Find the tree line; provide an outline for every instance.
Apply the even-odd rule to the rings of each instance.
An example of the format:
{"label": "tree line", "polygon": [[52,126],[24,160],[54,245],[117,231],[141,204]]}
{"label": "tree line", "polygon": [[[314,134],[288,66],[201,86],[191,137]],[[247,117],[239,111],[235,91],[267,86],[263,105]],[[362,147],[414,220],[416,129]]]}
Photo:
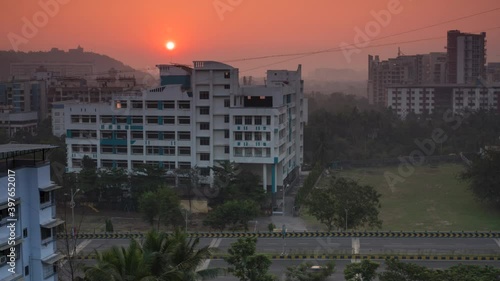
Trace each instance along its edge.
{"label": "tree line", "polygon": [[486,145],[499,145],[500,127],[500,119],[497,112],[491,111],[477,111],[464,113],[465,118],[461,122],[455,121],[451,111],[436,109],[432,115],[421,114],[423,115],[410,114],[404,119],[399,118],[393,110],[376,108],[367,104],[365,99],[360,99],[353,96],[336,93],[329,95],[322,95],[317,93],[309,96],[309,118],[304,134],[304,156],[307,162],[312,164],[319,162],[325,164],[340,160],[358,160],[392,158],[408,154],[417,148],[415,141],[430,138],[437,127],[447,134],[447,140],[437,146],[433,154],[438,155],[458,154],[460,152],[477,152]]}

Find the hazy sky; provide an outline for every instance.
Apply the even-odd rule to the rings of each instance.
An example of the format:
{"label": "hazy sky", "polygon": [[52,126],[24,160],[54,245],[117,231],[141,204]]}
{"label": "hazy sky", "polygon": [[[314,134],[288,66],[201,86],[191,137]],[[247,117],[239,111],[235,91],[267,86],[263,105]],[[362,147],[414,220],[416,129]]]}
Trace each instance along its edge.
{"label": "hazy sky", "polygon": [[[305,74],[318,67],[366,69],[368,54],[379,54],[383,58],[396,55],[398,45],[405,54],[423,53],[433,51],[445,51],[447,29],[459,29],[466,32],[487,31],[488,61],[500,61],[500,10],[414,32],[407,31],[500,8],[500,1],[494,0],[316,0],[146,0],[139,1],[125,0],[119,1],[85,0],[1,0],[0,49],[7,50],[17,48],[22,51],[50,50],[53,46],[66,50],[80,45],[87,50],[109,55],[135,68],[144,68],[171,61],[189,64],[194,60],[215,60],[224,61],[270,55],[308,52],[330,49],[335,51],[302,57],[282,63],[276,63],[294,57],[276,57],[267,59],[233,62],[229,63],[239,68],[243,75],[262,75],[266,69],[295,69],[300,62],[303,66]],[[341,43],[354,44],[356,36],[362,49],[341,48]],[[164,44],[169,40],[176,42],[176,49],[167,52]],[[51,3],[48,16],[42,7],[43,3]],[[437,37],[438,39],[409,43],[403,42]],[[38,30],[34,32],[28,26],[33,23]],[[406,32],[402,35],[383,38],[389,35]],[[375,14],[382,15],[377,23]],[[359,29],[366,35],[360,35]]]}

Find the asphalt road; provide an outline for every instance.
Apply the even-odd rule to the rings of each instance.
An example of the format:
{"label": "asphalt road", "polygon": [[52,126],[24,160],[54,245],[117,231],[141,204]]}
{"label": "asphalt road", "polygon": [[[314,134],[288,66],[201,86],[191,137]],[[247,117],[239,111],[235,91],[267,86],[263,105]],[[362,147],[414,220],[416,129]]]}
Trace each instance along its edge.
{"label": "asphalt road", "polygon": [[[500,239],[472,238],[359,238],[359,247],[356,253],[363,254],[380,254],[429,255],[435,254],[444,255],[491,255],[500,254]],[[285,248],[285,254],[349,254],[353,253],[353,245],[358,244],[351,238],[289,238],[285,239],[273,238],[264,238],[258,239],[257,246],[257,251],[261,253],[277,254],[281,254]],[[81,248],[80,254],[89,254],[97,250],[104,250],[114,246],[122,246],[126,247],[130,241],[126,239],[95,239],[93,240],[83,240],[77,241]],[[204,238],[200,240],[200,247],[211,245],[216,247],[220,253],[224,253],[236,239],[232,238]],[[61,242],[57,244],[61,247]]]}

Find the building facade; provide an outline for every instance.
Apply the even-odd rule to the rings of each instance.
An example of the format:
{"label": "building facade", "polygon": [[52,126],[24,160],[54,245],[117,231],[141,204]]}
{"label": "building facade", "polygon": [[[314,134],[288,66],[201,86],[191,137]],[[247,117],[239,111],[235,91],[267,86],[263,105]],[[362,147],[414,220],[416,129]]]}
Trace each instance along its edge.
{"label": "building facade", "polygon": [[476,111],[477,110],[491,110],[500,112],[500,84],[483,86],[473,86],[449,84],[440,85],[406,85],[392,86],[387,88],[388,98],[386,106],[392,108],[400,117],[405,118],[409,113],[420,114],[431,114],[435,112],[443,112],[451,109],[453,113],[458,114],[468,110]]}
{"label": "building facade", "polygon": [[447,83],[466,84],[475,84],[479,78],[486,78],[485,63],[486,65],[486,33],[484,32],[477,34],[463,33],[458,30],[450,30],[447,34]]}
{"label": "building facade", "polygon": [[[54,281],[58,280],[57,271],[58,267],[57,262],[64,256],[57,252],[56,243],[56,227],[64,222],[56,218],[54,191],[59,187],[50,181],[50,165],[46,159],[46,152],[54,147],[47,145],[8,144],[0,146],[1,169],[0,174],[0,185],[3,192],[0,195],[0,260],[0,280],[35,280]],[[13,194],[8,195],[7,187],[16,189]],[[8,202],[13,202],[16,207],[9,207]],[[15,208],[14,212],[8,208]]]}
{"label": "building facade", "polygon": [[180,65],[159,65],[161,86],[145,91],[130,91],[115,95],[109,103],[81,103],[65,104],[64,111],[68,157],[68,171],[78,171],[81,166],[81,159],[86,155],[90,156],[100,168],[125,168],[130,170],[142,164],[160,165],[168,170],[198,168],[203,181],[210,184],[212,173],[210,169],[219,161],[226,160],[240,164],[243,169],[251,171],[260,176],[263,188],[274,192],[295,177],[303,160],[303,128],[307,118],[307,101],[304,97],[300,66],[296,71],[278,70],[268,70],[265,85],[239,85],[238,69],[223,63],[208,61],[195,61],[193,68]]}

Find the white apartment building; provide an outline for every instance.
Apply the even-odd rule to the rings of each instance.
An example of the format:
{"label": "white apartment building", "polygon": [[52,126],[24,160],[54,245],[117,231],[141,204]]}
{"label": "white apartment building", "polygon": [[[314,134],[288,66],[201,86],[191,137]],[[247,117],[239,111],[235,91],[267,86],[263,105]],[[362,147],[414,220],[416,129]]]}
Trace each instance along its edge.
{"label": "white apartment building", "polygon": [[68,157],[68,171],[79,171],[82,157],[89,155],[100,168],[125,168],[130,170],[145,163],[164,167],[169,170],[199,167],[201,176],[207,184],[211,182],[211,167],[223,160],[239,163],[243,169],[251,171],[261,177],[263,189],[275,192],[295,176],[303,160],[303,128],[307,118],[307,101],[304,97],[300,65],[296,71],[278,70],[268,70],[265,85],[239,86],[238,69],[223,63],[211,61],[195,61],[193,68],[180,65],[159,65],[161,82],[159,87],[139,92],[126,92],[114,96],[109,104],[82,103],[65,104],[64,111]]}
{"label": "white apartment building", "polygon": [[412,87],[388,87],[387,92],[387,106],[392,108],[400,117],[406,117],[409,113],[422,114],[432,114],[434,107],[434,88]]}
{"label": "white apartment building", "polygon": [[437,111],[442,112],[446,110],[451,110],[455,113],[459,114],[467,110],[491,110],[500,112],[500,85],[496,84],[491,84],[486,87],[481,85],[477,86],[448,84],[444,85],[410,86],[401,85],[399,86],[392,86],[387,88],[387,106],[393,109],[400,117],[405,118],[409,113],[422,114],[431,114]]}
{"label": "white apartment building", "polygon": [[[0,145],[0,186],[2,191],[0,195],[0,280],[6,281],[15,280],[33,280],[54,281],[58,280],[57,271],[57,262],[64,256],[56,251],[56,234],[55,227],[64,222],[56,218],[54,190],[60,187],[50,181],[50,164],[46,159],[47,151],[55,147],[48,145],[16,144]],[[15,212],[9,209],[8,202],[13,202],[9,198],[13,198],[15,203]],[[15,189],[14,197],[8,197],[7,187]],[[9,229],[7,226],[12,224],[14,219],[15,228]],[[11,247],[14,247],[14,254],[11,254]],[[9,237],[16,237],[10,241]],[[16,173],[9,172],[10,169]],[[12,270],[12,265],[16,266]]]}

